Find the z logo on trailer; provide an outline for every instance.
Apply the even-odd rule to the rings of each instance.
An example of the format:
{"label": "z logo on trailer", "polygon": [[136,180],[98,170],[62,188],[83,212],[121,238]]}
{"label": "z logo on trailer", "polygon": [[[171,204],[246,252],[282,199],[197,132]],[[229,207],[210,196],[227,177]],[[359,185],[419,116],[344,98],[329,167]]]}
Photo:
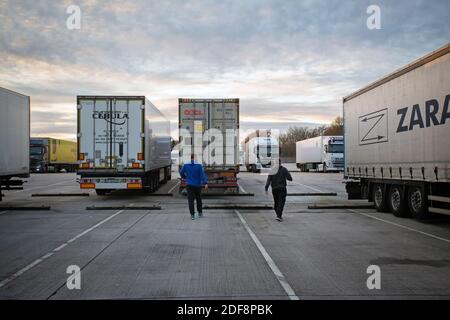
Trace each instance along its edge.
{"label": "z logo on trailer", "polygon": [[358,127],[359,137],[359,145],[363,145],[377,143],[388,142],[388,116],[387,109],[383,109],[377,111],[366,114],[359,117]]}

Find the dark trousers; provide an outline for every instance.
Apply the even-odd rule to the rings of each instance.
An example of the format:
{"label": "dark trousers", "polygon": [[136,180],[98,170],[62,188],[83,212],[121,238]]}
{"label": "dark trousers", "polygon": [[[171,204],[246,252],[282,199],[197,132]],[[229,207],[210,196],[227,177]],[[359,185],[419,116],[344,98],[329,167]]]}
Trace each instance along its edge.
{"label": "dark trousers", "polygon": [[202,212],[202,202],[201,193],[202,187],[200,186],[189,186],[188,184],[187,188],[187,192],[189,207],[190,214],[193,215],[195,214],[194,205],[194,200],[196,200],[197,204],[197,212],[200,213]]}
{"label": "dark trousers", "polygon": [[283,211],[285,205],[287,193],[287,189],[282,187],[283,188],[278,188],[272,189],[272,192],[274,200],[274,209],[276,213],[277,217],[282,217]]}

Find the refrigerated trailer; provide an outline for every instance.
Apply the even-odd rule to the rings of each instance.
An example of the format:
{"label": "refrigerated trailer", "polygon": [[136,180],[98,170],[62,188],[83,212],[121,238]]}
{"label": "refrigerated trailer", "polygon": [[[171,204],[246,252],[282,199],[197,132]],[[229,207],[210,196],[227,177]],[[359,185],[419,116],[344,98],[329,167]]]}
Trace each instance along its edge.
{"label": "refrigerated trailer", "polygon": [[59,172],[63,170],[70,172],[75,172],[78,166],[77,157],[77,142],[53,138],[31,137],[30,142],[30,171],[36,173]]}
{"label": "refrigerated trailer", "polygon": [[170,123],[162,113],[144,96],[77,96],[78,118],[78,156],[79,164],[78,173],[81,177],[79,181],[81,189],[95,189],[98,195],[102,195],[116,189],[144,189],[150,192],[155,191],[159,185],[171,179],[171,148]]}
{"label": "refrigerated trailer", "polygon": [[426,218],[429,212],[444,214],[450,214],[450,145],[448,141],[450,134],[450,43],[443,47],[419,59],[343,99],[343,107],[345,138],[345,166],[346,188],[350,199],[364,198],[374,202],[377,211],[390,211],[397,216],[406,216],[411,215],[416,218]]}
{"label": "refrigerated trailer", "polygon": [[277,137],[272,136],[271,130],[257,130],[247,136],[243,141],[244,161],[247,171],[252,172],[259,172],[265,168],[271,168],[273,161],[279,161],[279,145]]}
{"label": "refrigerated trailer", "polygon": [[9,189],[14,188],[23,184],[21,178],[25,178],[29,177],[29,147],[30,125],[30,97],[0,87],[0,202],[2,198],[2,189]]}
{"label": "refrigerated trailer", "polygon": [[336,171],[344,171],[344,145],[343,136],[319,136],[312,138],[303,140],[296,142],[296,164],[300,171],[304,171],[315,170],[323,172]]}
{"label": "refrigerated trailer", "polygon": [[[215,190],[221,190],[228,193],[238,193],[239,189],[237,181],[237,175],[239,171],[239,99],[201,99],[179,98],[179,126],[180,132],[179,167],[181,168],[185,162],[190,161],[190,155],[195,153],[197,161],[203,163],[208,179],[208,188]],[[186,186],[186,181],[182,179],[179,190],[181,193]]]}

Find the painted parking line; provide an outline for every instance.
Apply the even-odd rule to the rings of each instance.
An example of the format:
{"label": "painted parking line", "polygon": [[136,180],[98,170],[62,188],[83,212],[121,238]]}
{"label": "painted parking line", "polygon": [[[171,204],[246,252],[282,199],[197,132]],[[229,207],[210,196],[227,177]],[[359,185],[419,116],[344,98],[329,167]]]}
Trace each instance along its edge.
{"label": "painted parking line", "polygon": [[304,186],[304,187],[308,188],[317,192],[321,192],[321,193],[325,191],[309,186],[301,183],[295,182],[289,182],[289,184],[296,185]]}
{"label": "painted parking line", "polygon": [[180,181],[179,181],[167,192],[168,194],[172,193],[172,192],[180,183]]}
{"label": "painted parking line", "polygon": [[244,226],[246,230],[262,255],[279,282],[282,287],[290,299],[291,300],[300,300],[291,286],[290,286],[285,277],[277,266],[255,234],[248,225],[246,221],[242,215],[238,210],[233,210],[237,215]]}
{"label": "painted parking line", "polygon": [[33,190],[46,188],[58,185],[72,181],[73,180],[66,180],[59,182],[44,186],[40,186],[31,188],[25,188],[25,186],[23,190],[13,191],[11,191],[10,194],[15,194],[28,191],[32,191]]}
{"label": "painted parking line", "polygon": [[91,227],[87,229],[61,245],[39,258],[10,276],[0,282],[0,288],[6,285],[19,277],[27,271],[31,269],[52,256],[61,250],[69,244],[75,241],[98,227],[103,224],[115,217],[125,210],[120,210]]}
{"label": "painted parking line", "polygon": [[243,193],[247,193],[240,183],[238,184],[240,189]]}
{"label": "painted parking line", "polygon": [[357,214],[376,220],[389,224],[396,226],[400,228],[404,229],[424,235],[435,239],[449,243],[450,243],[450,240],[442,237],[438,236],[422,231],[413,228],[400,224],[380,218],[376,217],[372,215],[361,212],[351,209],[346,209],[353,213]]}

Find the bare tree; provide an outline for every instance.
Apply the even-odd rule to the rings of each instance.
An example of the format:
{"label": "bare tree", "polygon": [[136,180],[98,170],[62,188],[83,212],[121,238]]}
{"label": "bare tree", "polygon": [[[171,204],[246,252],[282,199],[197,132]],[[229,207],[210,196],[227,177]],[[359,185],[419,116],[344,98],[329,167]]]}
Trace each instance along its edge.
{"label": "bare tree", "polygon": [[322,135],[343,135],[343,118],[339,116],[333,120],[331,124],[327,126],[325,125],[316,128],[300,127],[295,126],[293,127],[289,127],[285,133],[280,134],[279,138],[280,148],[280,156],[284,158],[295,157],[296,151],[296,142],[307,139]]}
{"label": "bare tree", "polygon": [[333,121],[326,129],[324,133],[324,135],[343,135],[343,117],[337,116]]}

